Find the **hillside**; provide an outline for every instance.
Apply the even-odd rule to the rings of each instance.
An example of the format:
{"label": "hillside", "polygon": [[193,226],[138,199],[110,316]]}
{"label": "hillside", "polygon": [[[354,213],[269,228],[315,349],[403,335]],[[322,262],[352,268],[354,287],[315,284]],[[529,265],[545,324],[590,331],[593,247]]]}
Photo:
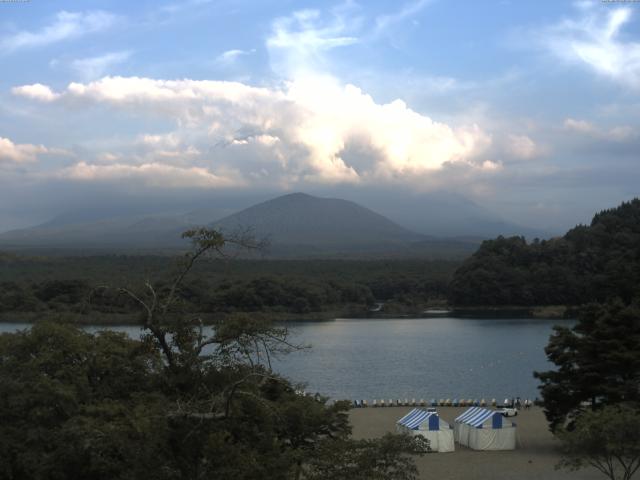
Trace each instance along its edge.
{"label": "hillside", "polygon": [[340,199],[316,197],[301,193],[294,193],[276,198],[248,208],[212,224],[224,231],[233,231],[239,229],[252,228],[256,236],[269,238],[273,245],[296,245],[301,246],[349,248],[363,248],[377,246],[399,245],[414,241],[425,240],[425,236],[414,233],[396,224],[385,217],[355,203]]}
{"label": "hillside", "polygon": [[562,237],[529,243],[522,237],[501,238],[483,242],[479,250],[458,269],[450,286],[450,302],[456,305],[577,305],[594,301],[602,302],[613,297],[621,297],[625,302],[640,295],[640,199],[636,198],[615,208],[603,211],[595,215],[589,226],[580,225],[572,229]]}
{"label": "hillside", "polygon": [[193,225],[186,218],[175,216],[140,216],[138,217],[119,217],[90,221],[59,222],[55,219],[44,224],[28,228],[6,232],[0,235],[0,247],[9,248],[52,248],[117,249],[127,248],[138,249],[171,248],[181,247],[182,243],[176,232],[184,230]]}

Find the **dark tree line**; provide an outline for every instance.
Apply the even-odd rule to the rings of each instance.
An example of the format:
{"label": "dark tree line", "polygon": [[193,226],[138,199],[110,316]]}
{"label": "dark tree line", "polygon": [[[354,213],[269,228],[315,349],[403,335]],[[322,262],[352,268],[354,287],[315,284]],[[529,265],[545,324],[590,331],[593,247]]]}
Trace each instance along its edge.
{"label": "dark tree line", "polygon": [[521,306],[540,305],[578,305],[594,302],[602,302],[618,297],[627,303],[640,293],[640,199],[634,199],[615,208],[597,213],[589,226],[577,226],[562,237],[528,243],[523,237],[499,238],[484,242],[477,252],[456,271],[449,290],[449,300],[456,305],[517,305]]}
{"label": "dark tree line", "polygon": [[[452,262],[329,262],[328,266],[311,260],[290,262],[239,261],[240,272],[230,271],[227,263],[204,261],[181,286],[179,293],[182,310],[201,313],[265,312],[302,314],[312,312],[334,311],[342,309],[365,311],[375,301],[392,301],[398,304],[410,306],[446,298],[448,282],[457,264]],[[126,315],[138,312],[136,303],[111,291],[98,288],[106,283],[135,284],[138,277],[147,277],[131,269],[121,273],[119,265],[127,259],[115,257],[113,266],[104,263],[104,257],[89,257],[69,260],[70,265],[49,271],[48,260],[22,261],[1,264],[14,274],[4,281],[0,271],[0,314],[9,315],[14,312],[43,314],[73,312],[82,315],[93,313]],[[154,265],[155,278],[166,278],[166,273],[157,266],[155,257],[148,257],[146,266]],[[159,292],[169,287],[166,281],[156,280],[154,286]],[[138,258],[133,261],[134,266],[146,264]],[[103,273],[93,270],[104,265]],[[221,275],[220,271],[229,271],[229,275]]]}

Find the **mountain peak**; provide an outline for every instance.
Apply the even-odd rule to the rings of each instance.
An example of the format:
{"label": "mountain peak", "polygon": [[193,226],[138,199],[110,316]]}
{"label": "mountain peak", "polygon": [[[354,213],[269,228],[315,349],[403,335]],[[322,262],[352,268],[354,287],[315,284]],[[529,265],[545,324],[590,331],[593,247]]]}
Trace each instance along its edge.
{"label": "mountain peak", "polygon": [[298,192],[284,195],[253,206],[229,216],[215,223],[215,226],[227,231],[248,228],[252,228],[256,235],[269,237],[273,244],[304,245],[331,245],[345,247],[351,247],[397,243],[419,240],[423,237],[400,226],[383,216],[353,202],[341,199],[316,197],[305,193]]}

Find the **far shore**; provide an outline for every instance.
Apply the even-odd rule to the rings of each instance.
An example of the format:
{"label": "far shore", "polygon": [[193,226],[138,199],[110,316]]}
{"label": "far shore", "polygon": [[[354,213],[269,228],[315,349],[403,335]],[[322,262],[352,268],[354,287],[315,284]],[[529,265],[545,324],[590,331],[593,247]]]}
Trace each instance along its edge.
{"label": "far shore", "polygon": [[[528,410],[521,410],[518,416],[509,418],[517,424],[517,449],[512,451],[475,451],[455,444],[456,452],[446,453],[430,453],[416,459],[421,479],[475,480],[573,480],[601,480],[602,474],[594,469],[572,472],[554,469],[560,459],[559,443],[548,430],[547,423],[541,408],[533,407]],[[355,439],[378,438],[388,432],[395,432],[395,422],[409,411],[413,407],[394,407],[351,409],[349,417]],[[455,418],[466,409],[459,407],[436,407],[440,416],[452,425]]]}
{"label": "far shore", "polygon": [[541,306],[475,306],[451,307],[451,313],[455,316],[471,316],[475,317],[494,316],[512,316],[526,318],[565,319],[575,317],[577,307],[573,306],[559,305],[543,305]]}
{"label": "far shore", "polygon": [[[440,305],[424,305],[418,309],[384,310],[373,312],[352,307],[341,309],[333,309],[322,311],[300,313],[292,312],[274,312],[254,311],[227,313],[223,312],[209,313],[193,313],[192,316],[201,316],[204,324],[210,324],[234,314],[256,316],[276,322],[321,322],[339,319],[385,319],[392,320],[398,318],[434,318],[445,317],[481,319],[486,318],[535,319],[565,319],[574,318],[575,308],[560,305],[550,306],[498,306],[449,307]],[[140,313],[115,313],[89,312],[85,313],[58,311],[46,311],[42,312],[0,312],[0,323],[33,323],[44,320],[62,321],[85,325],[114,326],[141,325]]]}

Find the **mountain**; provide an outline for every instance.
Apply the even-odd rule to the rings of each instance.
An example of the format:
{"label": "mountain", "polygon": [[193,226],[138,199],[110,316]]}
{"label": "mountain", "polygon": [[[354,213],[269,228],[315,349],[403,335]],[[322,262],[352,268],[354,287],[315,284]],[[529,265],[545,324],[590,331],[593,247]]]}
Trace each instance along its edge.
{"label": "mountain", "polygon": [[321,247],[358,248],[380,246],[399,245],[421,240],[425,237],[405,229],[383,216],[353,202],[332,198],[322,198],[300,193],[293,193],[270,200],[248,208],[215,222],[213,226],[227,232],[251,228],[256,236],[268,238],[273,245],[291,245]]}
{"label": "mountain", "polygon": [[121,250],[134,251],[164,250],[182,248],[186,245],[179,235],[186,229],[200,225],[207,225],[219,228],[228,233],[250,229],[257,238],[267,238],[270,244],[269,255],[279,257],[338,256],[433,256],[438,257],[465,256],[473,252],[479,243],[476,239],[451,240],[416,233],[371,210],[351,201],[335,198],[323,198],[301,193],[293,193],[256,204],[215,221],[215,215],[221,212],[210,208],[183,214],[144,215],[91,219],[85,214],[68,214],[31,228],[11,231],[0,235],[0,247],[19,249],[80,249],[85,252]]}

